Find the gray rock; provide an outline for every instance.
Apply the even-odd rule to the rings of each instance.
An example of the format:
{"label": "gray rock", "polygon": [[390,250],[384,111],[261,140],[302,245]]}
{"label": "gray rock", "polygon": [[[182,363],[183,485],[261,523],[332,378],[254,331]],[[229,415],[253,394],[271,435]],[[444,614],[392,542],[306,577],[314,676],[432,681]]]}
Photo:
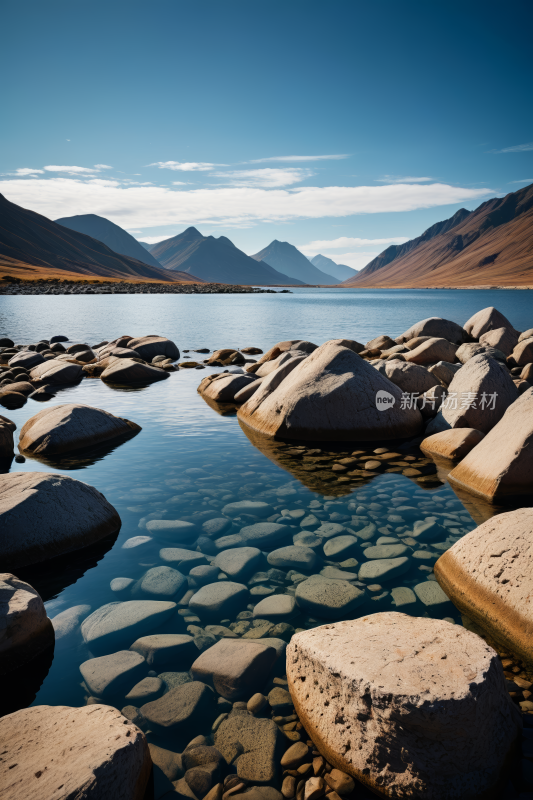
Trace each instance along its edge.
{"label": "gray rock", "polygon": [[249,598],[249,593],[246,585],[230,581],[223,581],[204,586],[197,591],[189,601],[189,608],[202,618],[215,621],[234,618],[238,612],[244,608]]}
{"label": "gray rock", "polygon": [[494,359],[497,361],[506,361],[506,355],[500,350],[487,344],[477,343],[465,343],[456,351],[456,358],[464,365],[471,359],[476,356],[483,355]]}
{"label": "gray rock", "polygon": [[11,672],[54,644],[54,629],[48,618],[43,602],[39,594],[32,586],[9,573],[1,573],[0,578],[0,675]]}
{"label": "gray rock", "polygon": [[243,501],[232,502],[224,506],[222,511],[226,516],[231,518],[238,517],[242,514],[249,514],[263,518],[271,516],[274,512],[274,508],[270,505],[264,502],[260,501],[243,500]]}
{"label": "gray rock", "polygon": [[63,611],[51,619],[52,624],[54,628],[56,643],[78,630],[82,621],[87,617],[91,610],[91,606],[86,604],[81,604],[70,608]]}
{"label": "gray rock", "polygon": [[156,536],[157,538],[161,538],[178,545],[182,544],[186,545],[195,540],[199,534],[198,527],[193,523],[181,520],[157,519],[152,519],[146,523],[146,528],[152,536]]}
{"label": "gray rock", "polygon": [[192,636],[185,634],[154,634],[139,638],[130,646],[130,650],[142,655],[150,667],[158,669],[170,664],[175,667],[188,668],[198,653]]}
{"label": "gray rock", "polygon": [[268,563],[272,566],[277,567],[297,569],[312,570],[315,565],[317,558],[316,553],[310,548],[300,545],[290,545],[275,550],[270,553],[267,558]]}
{"label": "gray rock", "polygon": [[153,732],[175,736],[188,736],[195,735],[205,729],[216,713],[216,702],[214,693],[206,684],[196,681],[191,681],[169,691],[158,699],[142,706],[140,710]]}
{"label": "gray rock", "polygon": [[255,547],[237,547],[232,549],[220,551],[212,563],[232,579],[238,582],[246,579],[251,573],[257,569],[261,560],[261,551]]}
{"label": "gray rock", "polygon": [[99,698],[108,699],[119,694],[124,694],[131,686],[136,684],[146,674],[148,667],[144,658],[140,654],[126,650],[122,650],[113,654],[91,659],[82,663],[79,668],[85,682],[91,694]]}
{"label": "gray rock", "polygon": [[205,565],[201,566],[197,566],[190,570],[188,578],[188,584],[190,588],[196,589],[213,582],[217,580],[219,573],[218,567],[211,565]]}
{"label": "gray rock", "polygon": [[135,580],[131,578],[118,577],[111,580],[110,585],[111,590],[116,594],[120,594],[127,593],[133,586],[135,584]]}
{"label": "gray rock", "polygon": [[2,535],[0,542],[0,558],[4,570],[27,566],[87,546],[117,531],[121,525],[118,513],[99,491],[87,484],[69,477],[55,473],[25,472],[16,472],[0,475],[0,528]]}
{"label": "gray rock", "polygon": [[342,561],[349,558],[357,552],[358,548],[358,539],[352,535],[347,534],[345,535],[337,536],[326,541],[323,547],[323,551],[326,558],[336,561]]}
{"label": "gray rock", "polygon": [[467,337],[466,331],[459,325],[452,321],[436,317],[431,317],[416,323],[395,340],[399,343],[403,343],[422,336],[436,337],[446,339],[450,342],[457,344],[461,344]]}
{"label": "gray rock", "polygon": [[176,595],[185,591],[187,579],[182,573],[168,566],[150,568],[139,582],[139,590],[142,594],[152,598],[161,600],[166,599],[170,600]]}
{"label": "gray rock", "polygon": [[396,558],[410,554],[410,548],[403,544],[400,543],[396,544],[391,544],[371,546],[365,549],[364,554],[368,560],[381,559],[391,559]]}
{"label": "gray rock", "polygon": [[207,564],[207,560],[203,554],[196,551],[193,551],[182,548],[164,548],[160,550],[159,555],[164,562],[173,564],[179,567],[179,571],[187,575],[193,567]]}
{"label": "gray rock", "polygon": [[174,602],[149,600],[133,600],[129,601],[108,603],[95,611],[82,622],[81,630],[84,640],[93,652],[109,652],[119,647],[128,647],[139,638],[147,634],[168,620],[174,613],[176,606]]}
{"label": "gray rock", "polygon": [[377,531],[377,527],[374,523],[370,523],[365,525],[360,529],[356,529],[355,531],[357,538],[363,541],[370,541],[375,535]]}
{"label": "gray rock", "polygon": [[319,618],[332,619],[339,619],[352,613],[363,601],[365,597],[365,591],[343,580],[335,580],[315,575],[298,584],[295,595],[297,605],[303,610]]}
{"label": "gray rock", "polygon": [[411,559],[405,556],[396,558],[382,559],[368,561],[362,564],[359,573],[359,580],[369,582],[380,582],[390,580],[406,572],[411,566]]}
{"label": "gray rock", "polygon": [[23,351],[18,353],[8,360],[8,364],[10,368],[18,366],[28,370],[43,363],[45,360],[41,354],[33,351]]}
{"label": "gray rock", "polygon": [[393,602],[397,609],[416,604],[417,598],[413,590],[405,586],[399,586],[401,587],[396,587],[391,590],[391,594],[393,598]]}
{"label": "gray rock", "polygon": [[428,371],[438,379],[445,386],[449,386],[455,375],[461,367],[461,364],[452,363],[444,361],[440,361],[429,367]]}
{"label": "gray rock", "polygon": [[126,702],[138,707],[138,706],[156,699],[163,694],[165,687],[164,682],[158,677],[146,677],[134,686],[125,697]]}
{"label": "gray rock", "polygon": [[326,578],[331,578],[329,579],[348,581],[357,580],[358,576],[357,573],[354,573],[331,566],[327,565],[320,570],[320,575]]}
{"label": "gray rock", "polygon": [[216,543],[217,547],[221,550],[228,548],[246,546],[256,546],[260,549],[270,549],[287,536],[289,530],[287,526],[269,522],[263,522],[243,527],[238,534],[221,537]]}
{"label": "gray rock", "polygon": [[404,392],[411,393],[422,394],[435,386],[440,385],[437,377],[433,375],[423,366],[399,360],[392,360],[385,363],[384,370],[387,377]]}
{"label": "gray rock", "polygon": [[186,672],[178,672],[168,671],[158,674],[158,676],[165,685],[165,692],[191,682],[192,679],[188,671]]}
{"label": "gray rock", "polygon": [[213,687],[218,694],[232,702],[251,695],[261,690],[266,682],[277,657],[275,649],[256,640],[222,639],[201,654],[192,665],[191,672],[193,679],[201,681]]}
{"label": "gray rock", "polygon": [[276,622],[288,620],[297,613],[296,603],[295,599],[292,595],[284,594],[278,594],[267,597],[262,600],[254,607],[253,616],[258,619],[265,619]]}
{"label": "gray rock", "polygon": [[323,522],[318,528],[313,531],[314,536],[322,538],[330,538],[341,534],[346,533],[346,529],[343,525],[333,522]]}
{"label": "gray rock", "polygon": [[446,538],[446,534],[442,525],[438,522],[436,518],[429,517],[422,520],[417,520],[414,524],[412,531],[408,532],[409,536],[421,542],[427,542]]}
{"label": "gray rock", "polygon": [[224,533],[231,525],[231,521],[224,517],[217,518],[216,518],[202,522],[202,530],[206,536],[216,538],[224,534]]}
{"label": "gray rock", "polygon": [[420,583],[413,588],[416,595],[426,607],[430,607],[433,608],[450,604],[450,599],[444,592],[436,581],[432,580],[428,580]]}
{"label": "gray rock", "polygon": [[[243,780],[258,784],[268,784],[273,782],[277,779],[281,744],[281,736],[275,723],[269,719],[256,718],[247,713],[233,713],[221,723],[214,736],[214,744],[228,762],[232,761],[238,777]],[[235,745],[238,741],[242,747],[242,752],[235,759]],[[270,796],[264,800],[271,800]]]}

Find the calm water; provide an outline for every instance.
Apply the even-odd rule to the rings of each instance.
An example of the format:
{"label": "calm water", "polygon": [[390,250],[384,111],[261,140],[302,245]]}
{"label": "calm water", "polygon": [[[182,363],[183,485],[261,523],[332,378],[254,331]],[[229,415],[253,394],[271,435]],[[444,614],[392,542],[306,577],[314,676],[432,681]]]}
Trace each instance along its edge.
{"label": "calm water", "polygon": [[[400,474],[383,474],[359,485],[338,480],[330,462],[353,452],[354,445],[329,450],[321,443],[321,455],[251,441],[233,414],[221,415],[206,404],[195,391],[200,379],[213,370],[171,372],[169,379],[140,390],[118,391],[93,378],[59,394],[50,404],[77,402],[101,408],[139,423],[142,433],[115,448],[100,448],[73,459],[44,463],[29,459],[23,464],[13,464],[12,470],[62,471],[97,487],[117,509],[123,522],[117,538],[92,552],[78,554],[67,561],[58,574],[39,566],[29,576],[45,597],[50,617],[79,604],[94,610],[117,599],[131,599],[130,593],[119,597],[110,588],[111,579],[122,577],[138,580],[150,567],[163,565],[159,550],[170,543],[155,537],[145,550],[122,549],[128,538],[146,534],[146,519],[187,519],[199,522],[220,517],[225,504],[239,500],[261,500],[269,504],[276,515],[288,517],[286,536],[275,547],[291,544],[302,533],[301,518],[313,512],[319,523],[333,521],[355,533],[372,524],[376,531],[345,557],[364,563],[364,550],[383,536],[405,536],[415,520],[435,515],[445,531],[437,541],[410,547],[408,571],[393,579],[381,582],[354,615],[380,610],[394,610],[392,590],[433,580],[432,565],[443,551],[483,519],[484,510],[460,500],[447,484],[440,482],[421,484]],[[520,331],[533,326],[533,305],[528,291],[383,291],[301,290],[291,295],[233,296],[0,297],[0,336],[7,335],[21,344],[61,333],[92,344],[121,335],[163,334],[174,340],[181,349],[257,346],[266,349],[279,340],[302,337],[320,344],[329,338],[348,337],[364,342],[383,332],[395,337],[421,318],[438,315],[463,323],[476,311],[490,305],[498,307]],[[38,704],[84,705],[85,695],[78,666],[91,656],[77,628],[57,643],[53,663],[34,701]],[[265,559],[248,578],[250,609],[265,596],[294,591],[305,570],[270,572]],[[460,624],[460,616],[450,602],[427,606],[419,600],[405,609],[408,613],[451,618]],[[6,413],[19,427],[44,406],[30,400],[22,409]],[[205,626],[191,615],[175,617],[168,632],[186,632],[187,625]],[[321,623],[306,612],[288,621],[295,630]],[[398,507],[411,507],[399,521],[388,519]],[[226,534],[253,522],[253,518],[242,518]],[[359,567],[341,566],[354,581]],[[172,664],[166,670],[185,671],[190,665]],[[419,451],[399,448],[403,457]],[[312,546],[324,558],[321,542]],[[324,569],[321,563],[311,573]]]}

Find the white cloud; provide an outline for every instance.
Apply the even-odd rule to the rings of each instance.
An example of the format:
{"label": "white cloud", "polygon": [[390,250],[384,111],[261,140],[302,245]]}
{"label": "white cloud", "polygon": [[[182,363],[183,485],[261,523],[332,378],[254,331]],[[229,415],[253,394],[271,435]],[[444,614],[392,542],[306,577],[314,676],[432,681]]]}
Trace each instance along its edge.
{"label": "white cloud", "polygon": [[32,176],[40,174],[44,174],[44,170],[39,169],[25,168],[18,168],[15,172],[11,173],[4,173],[7,175],[19,177]]}
{"label": "white cloud", "polygon": [[44,171],[52,172],[65,173],[73,175],[93,174],[99,171],[95,168],[87,168],[75,166],[69,166],[49,165],[44,167]]}
{"label": "white cloud", "polygon": [[154,236],[143,236],[141,233],[138,240],[148,244],[154,244],[165,240],[177,235],[178,234],[169,234]]}
{"label": "white cloud", "polygon": [[510,181],[509,184],[524,184],[533,183],[533,178],[529,178],[531,179],[524,179],[520,180]]}
{"label": "white cloud", "polygon": [[275,188],[291,185],[302,181],[314,175],[313,171],[309,169],[297,168],[287,168],[283,169],[275,168],[259,168],[261,169],[240,170],[210,173],[212,176],[226,179],[225,183],[232,186],[241,187],[252,187]]}
{"label": "white cloud", "polygon": [[321,155],[297,156],[299,155],[288,156],[270,157],[259,159],[254,159],[244,163],[256,163],[279,162],[303,162],[314,161],[335,160],[339,160],[349,158],[351,154],[336,154],[334,155]]}
{"label": "white cloud", "polygon": [[380,182],[389,184],[392,183],[400,184],[419,183],[425,183],[434,180],[433,178],[429,177],[418,177],[408,176],[404,177],[388,175],[386,175],[381,179],[376,179],[376,182]]}
{"label": "white cloud", "polygon": [[19,178],[0,180],[0,190],[12,201],[54,219],[75,214],[95,213],[110,219],[123,227],[147,228],[161,226],[213,224],[236,225],[252,225],[260,221],[285,222],[298,219],[338,218],[353,215],[408,211],[451,204],[471,202],[495,194],[493,189],[463,188],[444,184],[410,185],[299,187],[288,189],[268,189],[256,187],[225,187],[190,189],[186,190],[164,186],[125,186],[116,181],[95,178],[85,181],[77,177],[55,176],[50,178],[38,177],[29,181]]}
{"label": "white cloud", "polygon": [[146,166],[155,166],[161,169],[167,169],[175,171],[208,171],[217,167],[228,166],[224,164],[218,164],[206,162],[184,162],[169,161],[165,162],[155,162]]}
{"label": "white cloud", "polygon": [[176,181],[172,181],[172,185],[177,186],[184,186],[189,184],[191,182]]}
{"label": "white cloud", "polygon": [[487,152],[495,154],[533,151],[533,142],[529,143],[523,144],[501,149],[495,149]]}
{"label": "white cloud", "polygon": [[108,165],[102,164],[97,164],[93,166],[98,170],[102,170],[113,169],[113,167]]}
{"label": "white cloud", "polygon": [[[399,244],[408,241],[408,237],[395,237],[371,239],[352,237],[341,237],[331,240],[315,240],[305,245],[297,246],[306,255],[310,253],[314,254],[321,253],[325,250],[329,250],[348,247],[375,246],[380,245]],[[338,254],[335,254],[335,259],[339,258]]]}

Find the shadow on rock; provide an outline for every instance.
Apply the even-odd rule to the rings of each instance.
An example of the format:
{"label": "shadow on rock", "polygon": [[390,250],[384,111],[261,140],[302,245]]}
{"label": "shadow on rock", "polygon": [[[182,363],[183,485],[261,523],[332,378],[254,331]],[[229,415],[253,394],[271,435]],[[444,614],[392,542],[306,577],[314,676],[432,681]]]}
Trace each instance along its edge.
{"label": "shadow on rock", "polygon": [[205,403],[217,413],[222,416],[227,416],[236,414],[238,408],[239,407],[232,403],[219,403],[203,395],[199,395]]}
{"label": "shadow on rock", "polygon": [[48,674],[54,658],[54,645],[53,640],[51,645],[41,652],[37,656],[16,669],[2,676],[2,689],[0,693],[0,717],[27,707],[33,703],[40,688]]}
{"label": "shadow on rock", "polygon": [[36,461],[59,470],[74,470],[83,469],[92,466],[102,460],[113,452],[119,447],[135,437],[141,431],[132,431],[121,436],[97,444],[90,447],[55,455],[48,455],[36,454],[24,451],[24,457],[29,460]]}

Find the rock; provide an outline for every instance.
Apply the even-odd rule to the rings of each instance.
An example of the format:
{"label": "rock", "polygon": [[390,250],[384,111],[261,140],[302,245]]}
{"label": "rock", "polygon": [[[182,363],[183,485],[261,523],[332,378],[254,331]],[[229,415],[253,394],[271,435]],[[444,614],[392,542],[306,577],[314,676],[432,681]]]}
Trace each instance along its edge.
{"label": "rock", "polygon": [[0,390],[1,394],[10,393],[14,393],[21,394],[26,397],[30,396],[35,390],[35,387],[28,381],[18,381],[8,385],[7,387],[1,387]]}
{"label": "rock", "polygon": [[449,473],[448,478],[452,484],[490,500],[506,497],[530,494],[533,483],[533,453],[531,445],[531,438],[533,434],[533,387],[524,392],[515,402],[511,404],[501,419],[475,448]]}
{"label": "rock", "polygon": [[445,529],[437,521],[436,517],[428,517],[428,518],[416,520],[411,531],[409,532],[409,536],[417,541],[426,542],[441,538],[442,539],[446,537]]}
{"label": "rock", "polygon": [[192,636],[185,634],[154,634],[139,638],[130,646],[130,650],[138,653],[143,656],[147,664],[152,668],[159,670],[163,667],[170,664],[174,667],[188,668],[198,653]]}
{"label": "rock", "polygon": [[[480,797],[496,788],[501,771],[514,746],[521,724],[518,712],[509,701],[499,657],[480,637],[462,628],[440,620],[413,617],[393,612],[375,614],[352,621],[344,621],[295,635],[288,648],[287,677],[298,716],[323,756],[336,768],[356,778],[379,794],[391,797],[417,796],[431,799]],[[409,725],[405,724],[406,708],[409,712]]]}
{"label": "rock", "polygon": [[414,363],[403,361],[392,360],[385,363],[384,372],[387,377],[404,392],[410,393],[422,394],[433,387],[439,385],[439,380],[424,367]]}
{"label": "rock", "polygon": [[124,695],[129,688],[137,683],[147,672],[148,666],[144,658],[139,653],[123,650],[109,655],[90,659],[82,663],[79,668],[85,682],[91,694],[99,698],[107,699],[120,694]]}
{"label": "rock", "polygon": [[233,402],[237,404],[241,404],[245,402],[254,394],[262,383],[262,379],[258,379],[249,383],[237,392],[234,397]]}
{"label": "rock", "polygon": [[92,652],[109,652],[119,647],[128,647],[139,638],[144,636],[165,622],[173,615],[177,605],[172,602],[149,600],[132,600],[121,602],[113,602],[100,607],[84,620],[81,627],[83,638]]}
{"label": "rock", "polygon": [[288,748],[281,759],[281,765],[284,770],[296,769],[307,760],[310,754],[310,749],[305,743],[300,741]]}
{"label": "rock", "polygon": [[267,704],[267,698],[263,694],[259,693],[255,693],[247,702],[247,709],[251,714],[256,715],[262,711]]}
{"label": "rock", "polygon": [[[258,381],[257,392],[253,391],[245,398],[242,392],[239,393],[241,402],[244,402],[255,393],[254,402],[255,407],[260,405],[285,379],[307,356],[297,356],[286,353],[278,360],[264,365],[259,369],[257,374],[269,373]],[[275,364],[279,364],[276,368]]]}
{"label": "rock", "polygon": [[20,452],[48,455],[63,453],[92,445],[141,430],[140,426],[128,420],[117,417],[110,413],[93,407],[77,404],[66,404],[45,409],[29,419],[21,429],[19,445]]}
{"label": "rock", "polygon": [[433,375],[445,386],[449,386],[458,370],[461,368],[461,364],[452,363],[444,361],[438,361],[437,363],[429,367],[428,366],[428,371]]}
{"label": "rock", "polygon": [[420,365],[428,364],[432,364],[439,361],[453,361],[457,350],[457,346],[443,338],[432,338],[423,342],[417,347],[404,356],[406,361],[412,363]]}
{"label": "rock", "polygon": [[223,619],[234,618],[239,611],[246,605],[249,595],[247,587],[243,584],[230,581],[221,581],[201,587],[189,600],[189,608],[203,619],[217,621]]}
{"label": "rock", "polygon": [[[71,708],[63,706],[33,706],[0,718],[0,737],[4,743],[4,757],[0,763],[0,784],[3,790],[3,800],[44,800],[50,798],[90,798],[94,800],[141,800],[151,780],[152,763],[144,734],[113,707],[94,704],[81,708]],[[57,757],[64,753],[69,757]]]}
{"label": "rock", "polygon": [[160,558],[167,563],[172,563],[179,567],[182,573],[187,574],[194,567],[207,564],[207,560],[203,554],[196,551],[189,550],[182,548],[162,548],[159,553]]}
{"label": "rock", "polygon": [[206,536],[215,538],[222,535],[231,525],[231,521],[224,517],[216,517],[218,518],[206,520],[206,521],[202,523],[202,530]]}
{"label": "rock", "polygon": [[424,439],[420,445],[420,449],[425,453],[429,455],[459,461],[465,457],[484,438],[485,434],[473,428],[455,428],[434,434]]}
{"label": "rock", "polygon": [[324,776],[326,782],[338,795],[343,796],[352,793],[356,785],[352,777],[337,769],[333,769],[332,771]]}
{"label": "rock", "polygon": [[157,600],[169,600],[181,592],[182,595],[185,590],[187,581],[185,576],[180,572],[168,566],[150,568],[139,582],[139,591],[144,595]]}
{"label": "rock", "polygon": [[406,545],[398,543],[399,544],[386,544],[371,546],[365,549],[364,554],[365,558],[372,560],[397,558],[409,554],[411,551]]}
{"label": "rock", "polygon": [[111,580],[110,585],[111,590],[117,594],[122,593],[126,593],[132,588],[135,583],[134,579],[121,577],[118,577]]}
{"label": "rock", "polygon": [[314,616],[326,619],[339,619],[352,613],[365,600],[365,591],[352,585],[346,581],[342,580],[329,579],[319,575],[314,575],[298,584],[295,594],[295,598],[299,608]]}
{"label": "rock", "polygon": [[198,589],[208,584],[215,582],[218,578],[219,570],[216,566],[208,565],[201,565],[190,570],[188,578],[188,584],[191,589]]}
{"label": "rock", "polygon": [[458,608],[492,637],[521,658],[530,661],[533,655],[533,625],[530,610],[530,599],[532,591],[533,555],[530,543],[533,520],[533,508],[522,508],[517,510],[498,514],[464,536],[440,557],[434,567],[435,576],[446,594]]}
{"label": "rock", "polygon": [[415,586],[414,591],[416,595],[419,599],[426,607],[430,607],[437,610],[441,607],[450,603],[450,599],[443,591],[437,582],[433,580],[427,580]]}
{"label": "rock", "polygon": [[45,382],[49,385],[64,385],[76,383],[84,377],[84,372],[81,365],[58,359],[47,359],[47,360],[31,369],[31,380]]}
{"label": "rock", "polygon": [[116,358],[105,368],[100,377],[104,381],[114,384],[134,384],[138,383],[143,384],[165,379],[169,377],[169,373],[161,369],[126,358]]}
{"label": "rock", "polygon": [[230,578],[238,582],[246,580],[248,576],[258,568],[261,560],[261,551],[255,547],[238,547],[231,549],[219,552],[212,563]]}
{"label": "rock", "polygon": [[[244,781],[248,781],[258,784],[268,784],[275,781],[278,773],[279,751],[281,743],[281,738],[277,727],[271,719],[261,719],[246,713],[234,713],[225,719],[218,728],[214,735],[214,744],[229,764],[233,762],[238,777]],[[242,750],[235,759],[235,742],[240,743]]]}
{"label": "rock", "polygon": [[91,606],[87,604],[81,604],[64,610],[51,619],[52,624],[54,629],[56,644],[63,639],[69,636],[79,629],[81,623],[91,611]]}
{"label": "rock", "polygon": [[465,324],[464,328],[468,335],[474,339],[479,339],[485,332],[499,329],[503,327],[513,331],[514,329],[512,325],[507,318],[493,307],[488,307],[473,315]]}
{"label": "rock", "polygon": [[229,375],[222,373],[208,383],[202,382],[201,386],[204,385],[203,391],[200,391],[201,395],[219,403],[230,403],[234,401],[237,393],[251,384],[255,383],[257,379],[254,375],[245,374]]}
{"label": "rock", "polygon": [[25,472],[0,475],[0,528],[2,532],[0,543],[0,555],[4,569],[12,569],[40,562],[91,544],[117,531],[121,523],[117,512],[95,488],[75,479],[55,473]]}
{"label": "rock", "polygon": [[186,736],[195,735],[206,727],[206,720],[211,720],[216,712],[216,703],[213,691],[206,684],[196,681],[192,681],[170,690],[158,699],[142,706],[140,710],[154,732],[175,736]]}
{"label": "rock", "polygon": [[126,702],[131,704],[137,707],[143,704],[156,699],[164,693],[165,685],[159,677],[145,677],[131,689],[125,697]]}
{"label": "rock", "polygon": [[254,608],[253,615],[255,619],[265,619],[276,622],[288,620],[297,613],[295,597],[285,594],[277,594],[265,598],[258,603]]}
{"label": "rock", "polygon": [[249,696],[262,689],[268,678],[277,656],[274,648],[257,641],[246,641],[230,639],[222,639],[199,656],[190,668],[193,679],[201,681],[213,687],[218,694],[227,699],[233,701]]}
{"label": "rock", "polygon": [[529,363],[533,362],[533,337],[521,341],[514,349],[512,353],[512,357],[518,366],[524,366]]}
{"label": "rock", "polygon": [[0,581],[0,675],[5,675],[34,658],[34,657],[54,644],[54,629],[48,617],[42,600],[39,594],[33,587],[9,573],[1,573]]}
{"label": "rock", "polygon": [[23,407],[27,401],[26,395],[14,391],[10,391],[8,386],[8,389],[0,392],[0,405],[10,410],[14,410]]}
{"label": "rock", "polygon": [[242,514],[249,514],[263,518],[271,516],[274,512],[274,508],[270,505],[261,501],[255,501],[245,500],[243,501],[233,502],[226,505],[222,508],[222,513],[229,517],[233,518],[238,517]]}
{"label": "rock", "polygon": [[[416,435],[421,427],[422,419],[417,409],[400,409],[401,390],[350,349],[340,346],[333,340],[320,347],[304,360],[284,379],[280,385],[259,404],[256,403],[257,393],[239,408],[238,417],[244,423],[263,434],[285,436],[295,439],[382,439]],[[383,411],[377,409],[376,403],[377,392],[384,392],[386,398],[393,397]]]}
{"label": "rock", "polygon": [[415,604],[417,603],[417,598],[413,590],[405,586],[399,586],[401,587],[396,587],[391,590],[391,594],[393,599],[393,602],[397,609]]}
{"label": "rock", "polygon": [[290,545],[275,550],[269,553],[267,560],[270,565],[277,568],[286,568],[312,570],[316,562],[317,558],[316,554],[311,548],[299,545]]}
{"label": "rock", "polygon": [[480,336],[479,339],[480,344],[492,347],[504,353],[505,357],[511,355],[518,342],[518,336],[517,332],[510,328],[501,327],[501,328],[488,331]]}
{"label": "rock", "polygon": [[451,428],[474,428],[486,434],[502,418],[506,410],[517,398],[517,390],[507,370],[495,360],[482,355],[478,355],[469,360],[457,373],[449,387],[448,395],[437,415],[429,424],[426,430],[428,435]]}
{"label": "rock", "polygon": [[225,348],[214,351],[207,361],[207,365],[215,365],[218,363],[225,365],[225,361],[227,364],[232,363],[232,358],[240,355],[239,351],[231,348]]}
{"label": "rock", "polygon": [[465,343],[456,351],[456,358],[464,365],[472,358],[479,355],[483,355],[487,357],[495,359],[497,361],[505,361],[505,357],[504,353],[492,347],[478,343]]}
{"label": "rock", "polygon": [[14,445],[13,428],[4,422],[5,418],[0,416],[0,460],[9,460],[13,458],[14,454]]}
{"label": "rock", "polygon": [[342,561],[354,555],[358,550],[358,540],[355,536],[348,534],[329,538],[323,546],[323,551],[326,558],[336,561]]}
{"label": "rock", "polygon": [[149,520],[146,524],[146,529],[153,535],[170,541],[177,544],[189,544],[197,538],[199,531],[197,526],[191,522],[180,520],[159,519]]}
{"label": "rock", "polygon": [[180,351],[174,342],[164,337],[153,335],[130,339],[127,343],[128,348],[136,351],[140,358],[150,363],[155,356],[165,356],[175,361],[180,358]]}
{"label": "rock", "polygon": [[411,562],[409,557],[404,556],[393,558],[382,558],[365,562],[361,565],[358,576],[360,581],[373,582],[381,582],[391,580],[396,577],[403,574],[409,570]]}
{"label": "rock", "polygon": [[440,338],[445,339],[454,344],[462,344],[466,337],[466,332],[461,326],[452,321],[436,317],[431,317],[416,323],[395,340],[398,343],[405,343],[417,337],[425,336],[432,338]]}
{"label": "rock", "polygon": [[366,343],[365,350],[372,350],[376,349],[383,350],[387,350],[396,345],[397,343],[388,336],[386,335],[381,335]]}
{"label": "rock", "polygon": [[256,546],[264,550],[272,548],[288,535],[288,530],[286,526],[280,524],[268,522],[264,522],[242,527],[238,534],[221,537],[216,543],[217,546],[221,551],[227,548],[247,546]]}
{"label": "rock", "polygon": [[18,353],[9,359],[8,364],[10,368],[17,366],[23,367],[25,369],[29,370],[44,362],[43,356],[39,353],[32,351],[23,351]]}

